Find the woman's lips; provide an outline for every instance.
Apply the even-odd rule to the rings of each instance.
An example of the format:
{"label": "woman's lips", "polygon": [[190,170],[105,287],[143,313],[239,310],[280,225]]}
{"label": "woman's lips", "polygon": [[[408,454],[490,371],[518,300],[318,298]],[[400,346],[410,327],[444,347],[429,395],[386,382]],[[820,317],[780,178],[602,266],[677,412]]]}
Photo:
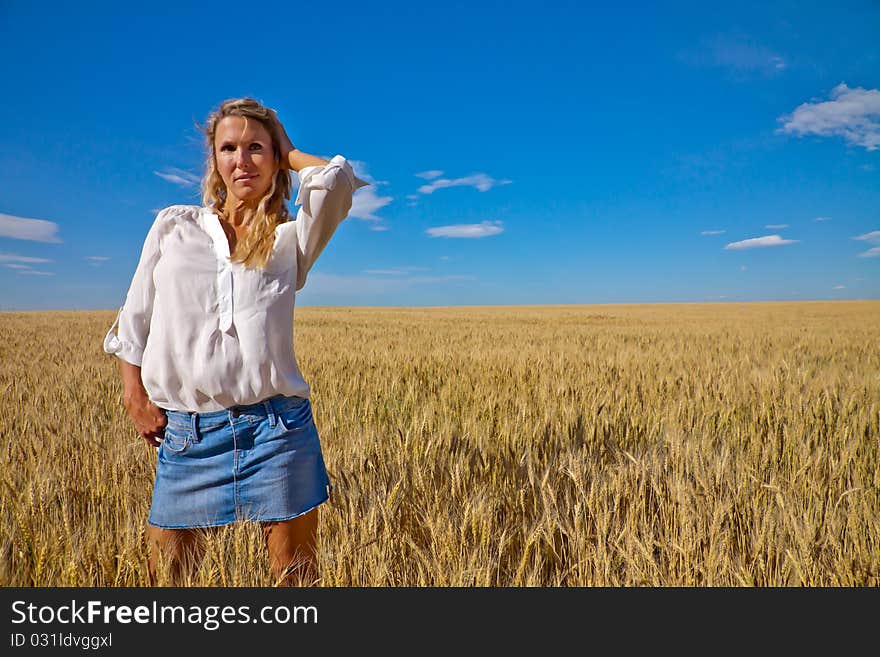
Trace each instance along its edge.
{"label": "woman's lips", "polygon": [[256,173],[252,175],[242,176],[236,179],[236,182],[244,182],[252,180],[258,177]]}

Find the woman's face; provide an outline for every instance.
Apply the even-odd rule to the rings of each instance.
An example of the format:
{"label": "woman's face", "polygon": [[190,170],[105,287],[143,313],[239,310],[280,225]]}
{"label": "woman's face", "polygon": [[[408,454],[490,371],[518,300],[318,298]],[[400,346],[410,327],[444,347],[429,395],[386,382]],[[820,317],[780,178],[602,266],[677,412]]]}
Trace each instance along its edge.
{"label": "woman's face", "polygon": [[237,116],[226,116],[218,122],[215,133],[214,146],[217,166],[231,200],[238,200],[247,202],[260,200],[271,186],[278,167],[275,161],[271,138],[268,131],[260,121]]}

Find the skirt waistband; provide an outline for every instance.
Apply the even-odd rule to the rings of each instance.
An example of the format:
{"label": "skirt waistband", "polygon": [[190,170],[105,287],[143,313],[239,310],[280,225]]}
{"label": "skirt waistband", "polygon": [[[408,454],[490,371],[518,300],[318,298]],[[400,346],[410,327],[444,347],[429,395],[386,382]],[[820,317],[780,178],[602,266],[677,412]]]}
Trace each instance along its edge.
{"label": "skirt waistband", "polygon": [[223,410],[202,413],[185,411],[166,410],[168,425],[183,428],[207,428],[224,424],[233,419],[248,415],[252,416],[269,417],[270,424],[274,426],[275,417],[279,414],[308,402],[308,398],[295,396],[277,395],[262,401],[250,404],[232,406]]}

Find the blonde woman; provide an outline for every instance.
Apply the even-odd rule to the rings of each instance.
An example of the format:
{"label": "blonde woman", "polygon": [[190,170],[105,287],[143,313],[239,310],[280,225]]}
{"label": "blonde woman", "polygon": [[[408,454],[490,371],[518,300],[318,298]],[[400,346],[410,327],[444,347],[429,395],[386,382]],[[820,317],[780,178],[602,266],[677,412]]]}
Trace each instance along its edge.
{"label": "blonde woman", "polygon": [[[124,405],[139,435],[159,451],[147,531],[150,575],[154,582],[159,558],[168,558],[175,572],[198,553],[198,528],[215,527],[245,519],[262,523],[270,564],[279,584],[314,583],[318,574],[315,551],[318,506],[327,500],[331,489],[310,404],[310,389],[296,362],[293,340],[294,293],[304,286],[309,270],[351,208],[353,192],[367,184],[356,177],[349,162],[339,154],[328,161],[295,149],[275,112],[251,98],[225,100],[205,123],[207,156],[202,205],[174,205],[160,211],[148,233],[126,299],[104,341],[104,352],[117,355],[124,389]],[[296,220],[291,222],[285,202],[290,198],[292,170],[300,176]]]}

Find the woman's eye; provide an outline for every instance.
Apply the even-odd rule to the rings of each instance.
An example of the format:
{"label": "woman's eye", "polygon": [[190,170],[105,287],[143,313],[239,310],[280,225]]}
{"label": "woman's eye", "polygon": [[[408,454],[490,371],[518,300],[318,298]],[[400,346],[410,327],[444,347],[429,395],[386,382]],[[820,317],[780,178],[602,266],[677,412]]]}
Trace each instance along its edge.
{"label": "woman's eye", "polygon": [[234,146],[230,144],[226,144],[221,147],[221,151],[232,151],[234,150]]}
{"label": "woman's eye", "polygon": [[262,145],[258,143],[253,143],[250,148],[252,149],[250,150],[260,150],[262,147]]}

